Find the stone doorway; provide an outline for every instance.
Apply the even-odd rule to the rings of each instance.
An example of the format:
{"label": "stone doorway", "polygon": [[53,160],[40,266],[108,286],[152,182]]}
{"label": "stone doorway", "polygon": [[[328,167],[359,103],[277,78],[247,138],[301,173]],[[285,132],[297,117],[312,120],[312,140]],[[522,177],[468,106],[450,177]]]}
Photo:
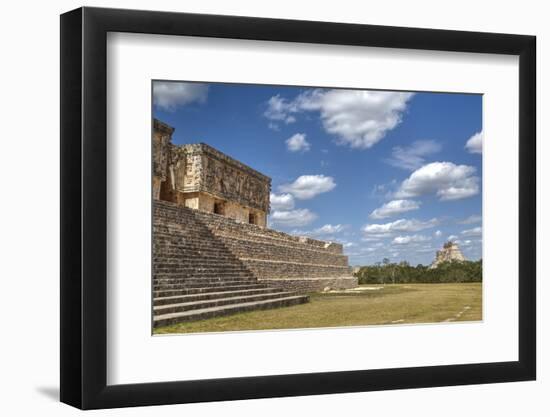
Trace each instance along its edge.
{"label": "stone doorway", "polygon": [[225,214],[225,210],[224,203],[222,202],[215,202],[214,205],[214,211],[212,211],[216,214],[223,215]]}

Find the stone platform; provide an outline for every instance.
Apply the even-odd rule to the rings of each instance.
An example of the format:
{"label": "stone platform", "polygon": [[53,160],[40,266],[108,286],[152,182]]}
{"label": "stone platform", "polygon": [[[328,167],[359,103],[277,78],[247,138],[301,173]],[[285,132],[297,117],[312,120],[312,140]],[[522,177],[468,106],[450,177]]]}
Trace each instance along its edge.
{"label": "stone platform", "polygon": [[249,224],[239,223],[223,216],[178,206],[172,202],[154,201],[153,212],[153,272],[154,276],[153,295],[154,327],[186,321],[196,320],[239,312],[287,306],[307,302],[309,297],[303,293],[319,291],[327,287],[338,289],[351,288],[357,286],[357,278],[353,277],[340,245],[291,235]]}

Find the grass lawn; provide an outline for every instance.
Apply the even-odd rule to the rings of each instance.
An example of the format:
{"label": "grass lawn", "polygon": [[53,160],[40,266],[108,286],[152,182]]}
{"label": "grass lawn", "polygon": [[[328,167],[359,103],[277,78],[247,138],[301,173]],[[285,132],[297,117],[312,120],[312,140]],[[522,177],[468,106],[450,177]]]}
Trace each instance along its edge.
{"label": "grass lawn", "polygon": [[371,288],[359,293],[347,294],[330,293],[324,294],[317,293],[311,294],[310,303],[290,307],[242,313],[228,316],[168,326],[155,329],[154,334],[210,332],[279,329],[353,326],[368,325],[419,323],[430,323],[450,321],[478,321],[482,319],[482,283],[463,283],[461,284],[417,284],[369,285],[360,286]]}

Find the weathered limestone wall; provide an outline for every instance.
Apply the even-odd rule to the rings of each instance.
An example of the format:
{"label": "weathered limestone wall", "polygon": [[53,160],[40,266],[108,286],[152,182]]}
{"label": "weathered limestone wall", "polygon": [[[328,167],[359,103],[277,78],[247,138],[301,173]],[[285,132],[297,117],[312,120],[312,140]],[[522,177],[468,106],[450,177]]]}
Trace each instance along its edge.
{"label": "weathered limestone wall", "polygon": [[198,192],[207,193],[221,200],[235,202],[244,207],[248,207],[265,213],[269,213],[269,199],[271,179],[205,144],[200,143],[172,147],[171,168],[173,172],[175,189],[181,193]]}
{"label": "weathered limestone wall", "polygon": [[255,223],[257,226],[264,227],[266,226],[266,216],[264,212],[245,207],[233,202],[224,201],[204,193],[200,193],[178,193],[176,203],[181,206],[211,213],[214,213],[216,203],[222,203],[223,207],[223,215],[240,223],[249,223],[249,214],[252,213],[255,215]]}
{"label": "weathered limestone wall", "polygon": [[178,207],[173,204],[162,202],[155,202],[155,215],[170,219],[178,218],[183,223],[188,216],[193,216],[194,221],[199,221],[209,229],[219,242],[222,242],[227,249],[236,256],[257,279],[272,286],[306,292],[320,291],[327,287],[338,289],[351,288],[357,286],[357,278],[352,276],[347,258],[343,253],[342,245],[325,242],[307,238],[302,238],[248,224],[241,224],[222,216]]}
{"label": "weathered limestone wall", "polygon": [[155,119],[154,118],[153,141],[153,195],[156,200],[160,198],[161,183],[167,180],[168,167],[171,156],[171,136],[174,130],[173,128]]}
{"label": "weathered limestone wall", "polygon": [[205,144],[191,144],[176,146],[171,143],[173,128],[155,119],[153,138],[153,199],[175,202],[179,205],[215,213],[214,205],[218,204],[218,212],[242,223],[253,223],[262,227],[266,227],[270,204],[269,198],[272,179]]}

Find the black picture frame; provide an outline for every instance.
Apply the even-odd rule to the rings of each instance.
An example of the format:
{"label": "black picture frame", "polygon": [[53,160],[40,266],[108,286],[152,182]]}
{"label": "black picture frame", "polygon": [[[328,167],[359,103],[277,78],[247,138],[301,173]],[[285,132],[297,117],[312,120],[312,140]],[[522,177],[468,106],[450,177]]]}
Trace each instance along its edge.
{"label": "black picture frame", "polygon": [[[531,36],[288,20],[146,11],[94,8],[84,7],[61,15],[61,310],[61,401],[82,409],[90,409],[290,396],[534,380],[536,376],[536,102],[536,38]],[[106,41],[108,32],[120,32],[328,44],[514,55],[519,56],[519,271],[519,361],[506,362],[264,376],[107,386],[107,251],[107,180]]]}

